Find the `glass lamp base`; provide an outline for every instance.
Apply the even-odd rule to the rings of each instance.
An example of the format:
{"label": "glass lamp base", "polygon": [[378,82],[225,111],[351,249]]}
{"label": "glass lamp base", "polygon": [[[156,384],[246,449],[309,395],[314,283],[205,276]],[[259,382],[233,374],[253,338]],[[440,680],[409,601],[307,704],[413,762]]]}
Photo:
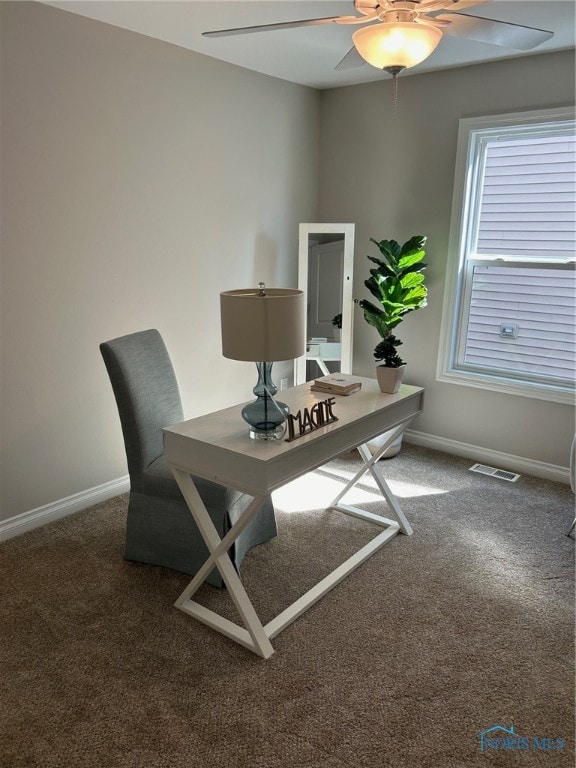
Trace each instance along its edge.
{"label": "glass lamp base", "polygon": [[285,422],[274,429],[262,430],[252,426],[250,426],[249,435],[251,439],[258,440],[280,440],[284,437],[286,430]]}
{"label": "glass lamp base", "polygon": [[250,428],[250,438],[257,440],[278,440],[283,438],[286,430],[286,418],[289,413],[289,407],[284,403],[275,401],[273,396],[278,392],[271,378],[272,362],[264,362],[256,363],[259,376],[257,386],[252,390],[257,397],[255,401],[246,405],[242,410],[242,417],[248,424]]}

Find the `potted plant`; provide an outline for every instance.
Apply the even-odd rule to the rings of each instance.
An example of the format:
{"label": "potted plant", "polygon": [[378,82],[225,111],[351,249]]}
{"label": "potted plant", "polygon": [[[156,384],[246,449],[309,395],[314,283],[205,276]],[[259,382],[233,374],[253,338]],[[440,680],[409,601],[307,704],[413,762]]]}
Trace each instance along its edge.
{"label": "potted plant", "polygon": [[398,392],[404,373],[406,365],[396,350],[402,343],[392,332],[402,321],[408,313],[426,306],[427,302],[427,289],[424,284],[424,270],[427,266],[423,262],[426,237],[417,235],[412,237],[401,246],[396,240],[370,240],[379,248],[382,258],[371,256],[366,257],[376,265],[370,272],[370,276],[364,283],[373,296],[378,300],[379,306],[366,299],[356,301],[363,311],[365,320],[377,330],[381,338],[374,351],[375,360],[383,363],[377,366],[377,376],[381,391],[387,393]]}

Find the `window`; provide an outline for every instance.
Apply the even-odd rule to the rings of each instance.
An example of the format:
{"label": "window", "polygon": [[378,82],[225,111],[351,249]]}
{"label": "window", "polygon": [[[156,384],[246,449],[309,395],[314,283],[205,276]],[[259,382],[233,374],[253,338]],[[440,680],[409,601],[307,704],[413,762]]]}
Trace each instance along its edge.
{"label": "window", "polygon": [[463,120],[460,124],[445,299],[438,370],[439,380],[565,402],[572,402],[576,372],[576,115],[574,109],[561,109]]}

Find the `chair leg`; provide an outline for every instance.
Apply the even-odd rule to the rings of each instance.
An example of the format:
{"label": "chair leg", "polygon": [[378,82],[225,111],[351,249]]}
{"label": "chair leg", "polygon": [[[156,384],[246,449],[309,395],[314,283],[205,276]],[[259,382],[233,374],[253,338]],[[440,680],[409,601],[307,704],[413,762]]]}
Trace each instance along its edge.
{"label": "chair leg", "polygon": [[568,536],[570,536],[571,533],[574,529],[576,525],[576,518],[575,518],[570,528],[566,534]]}

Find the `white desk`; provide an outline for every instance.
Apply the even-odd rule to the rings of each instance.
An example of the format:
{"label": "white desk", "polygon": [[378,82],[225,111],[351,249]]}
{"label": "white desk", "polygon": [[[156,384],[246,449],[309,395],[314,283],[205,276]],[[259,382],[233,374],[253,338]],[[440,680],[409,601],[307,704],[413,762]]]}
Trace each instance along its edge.
{"label": "white desk", "polygon": [[[336,397],[334,412],[338,420],[290,443],[283,441],[256,441],[249,438],[247,426],[241,417],[241,405],[194,419],[164,430],[165,455],[211,555],[175,603],[178,608],[265,658],[274,653],[270,640],[343,579],[348,574],[401,531],[409,536],[412,530],[396,498],[386,483],[377,461],[389,444],[423,408],[424,389],[405,385],[394,395],[381,394],[374,379],[362,379],[362,390],[348,397]],[[362,468],[327,507],[377,524],[384,529],[335,570],[267,624],[263,626],[227,553],[228,549],[256,512],[268,494],[288,482],[328,462],[340,454],[357,447],[363,462]],[[211,521],[190,475],[195,475],[252,495],[254,500],[222,540]],[[245,627],[232,622],[191,599],[215,565],[219,570]],[[339,502],[366,472],[371,472],[395,519],[388,519]],[[287,403],[293,413],[326,398],[325,394],[311,391],[309,383],[282,392],[282,401]],[[386,443],[373,456],[365,443],[389,429],[393,431]]]}
{"label": "white desk", "polygon": [[323,375],[329,375],[330,372],[325,362],[340,362],[341,358],[341,342],[307,342],[306,359],[311,361],[315,361],[319,367]]}

